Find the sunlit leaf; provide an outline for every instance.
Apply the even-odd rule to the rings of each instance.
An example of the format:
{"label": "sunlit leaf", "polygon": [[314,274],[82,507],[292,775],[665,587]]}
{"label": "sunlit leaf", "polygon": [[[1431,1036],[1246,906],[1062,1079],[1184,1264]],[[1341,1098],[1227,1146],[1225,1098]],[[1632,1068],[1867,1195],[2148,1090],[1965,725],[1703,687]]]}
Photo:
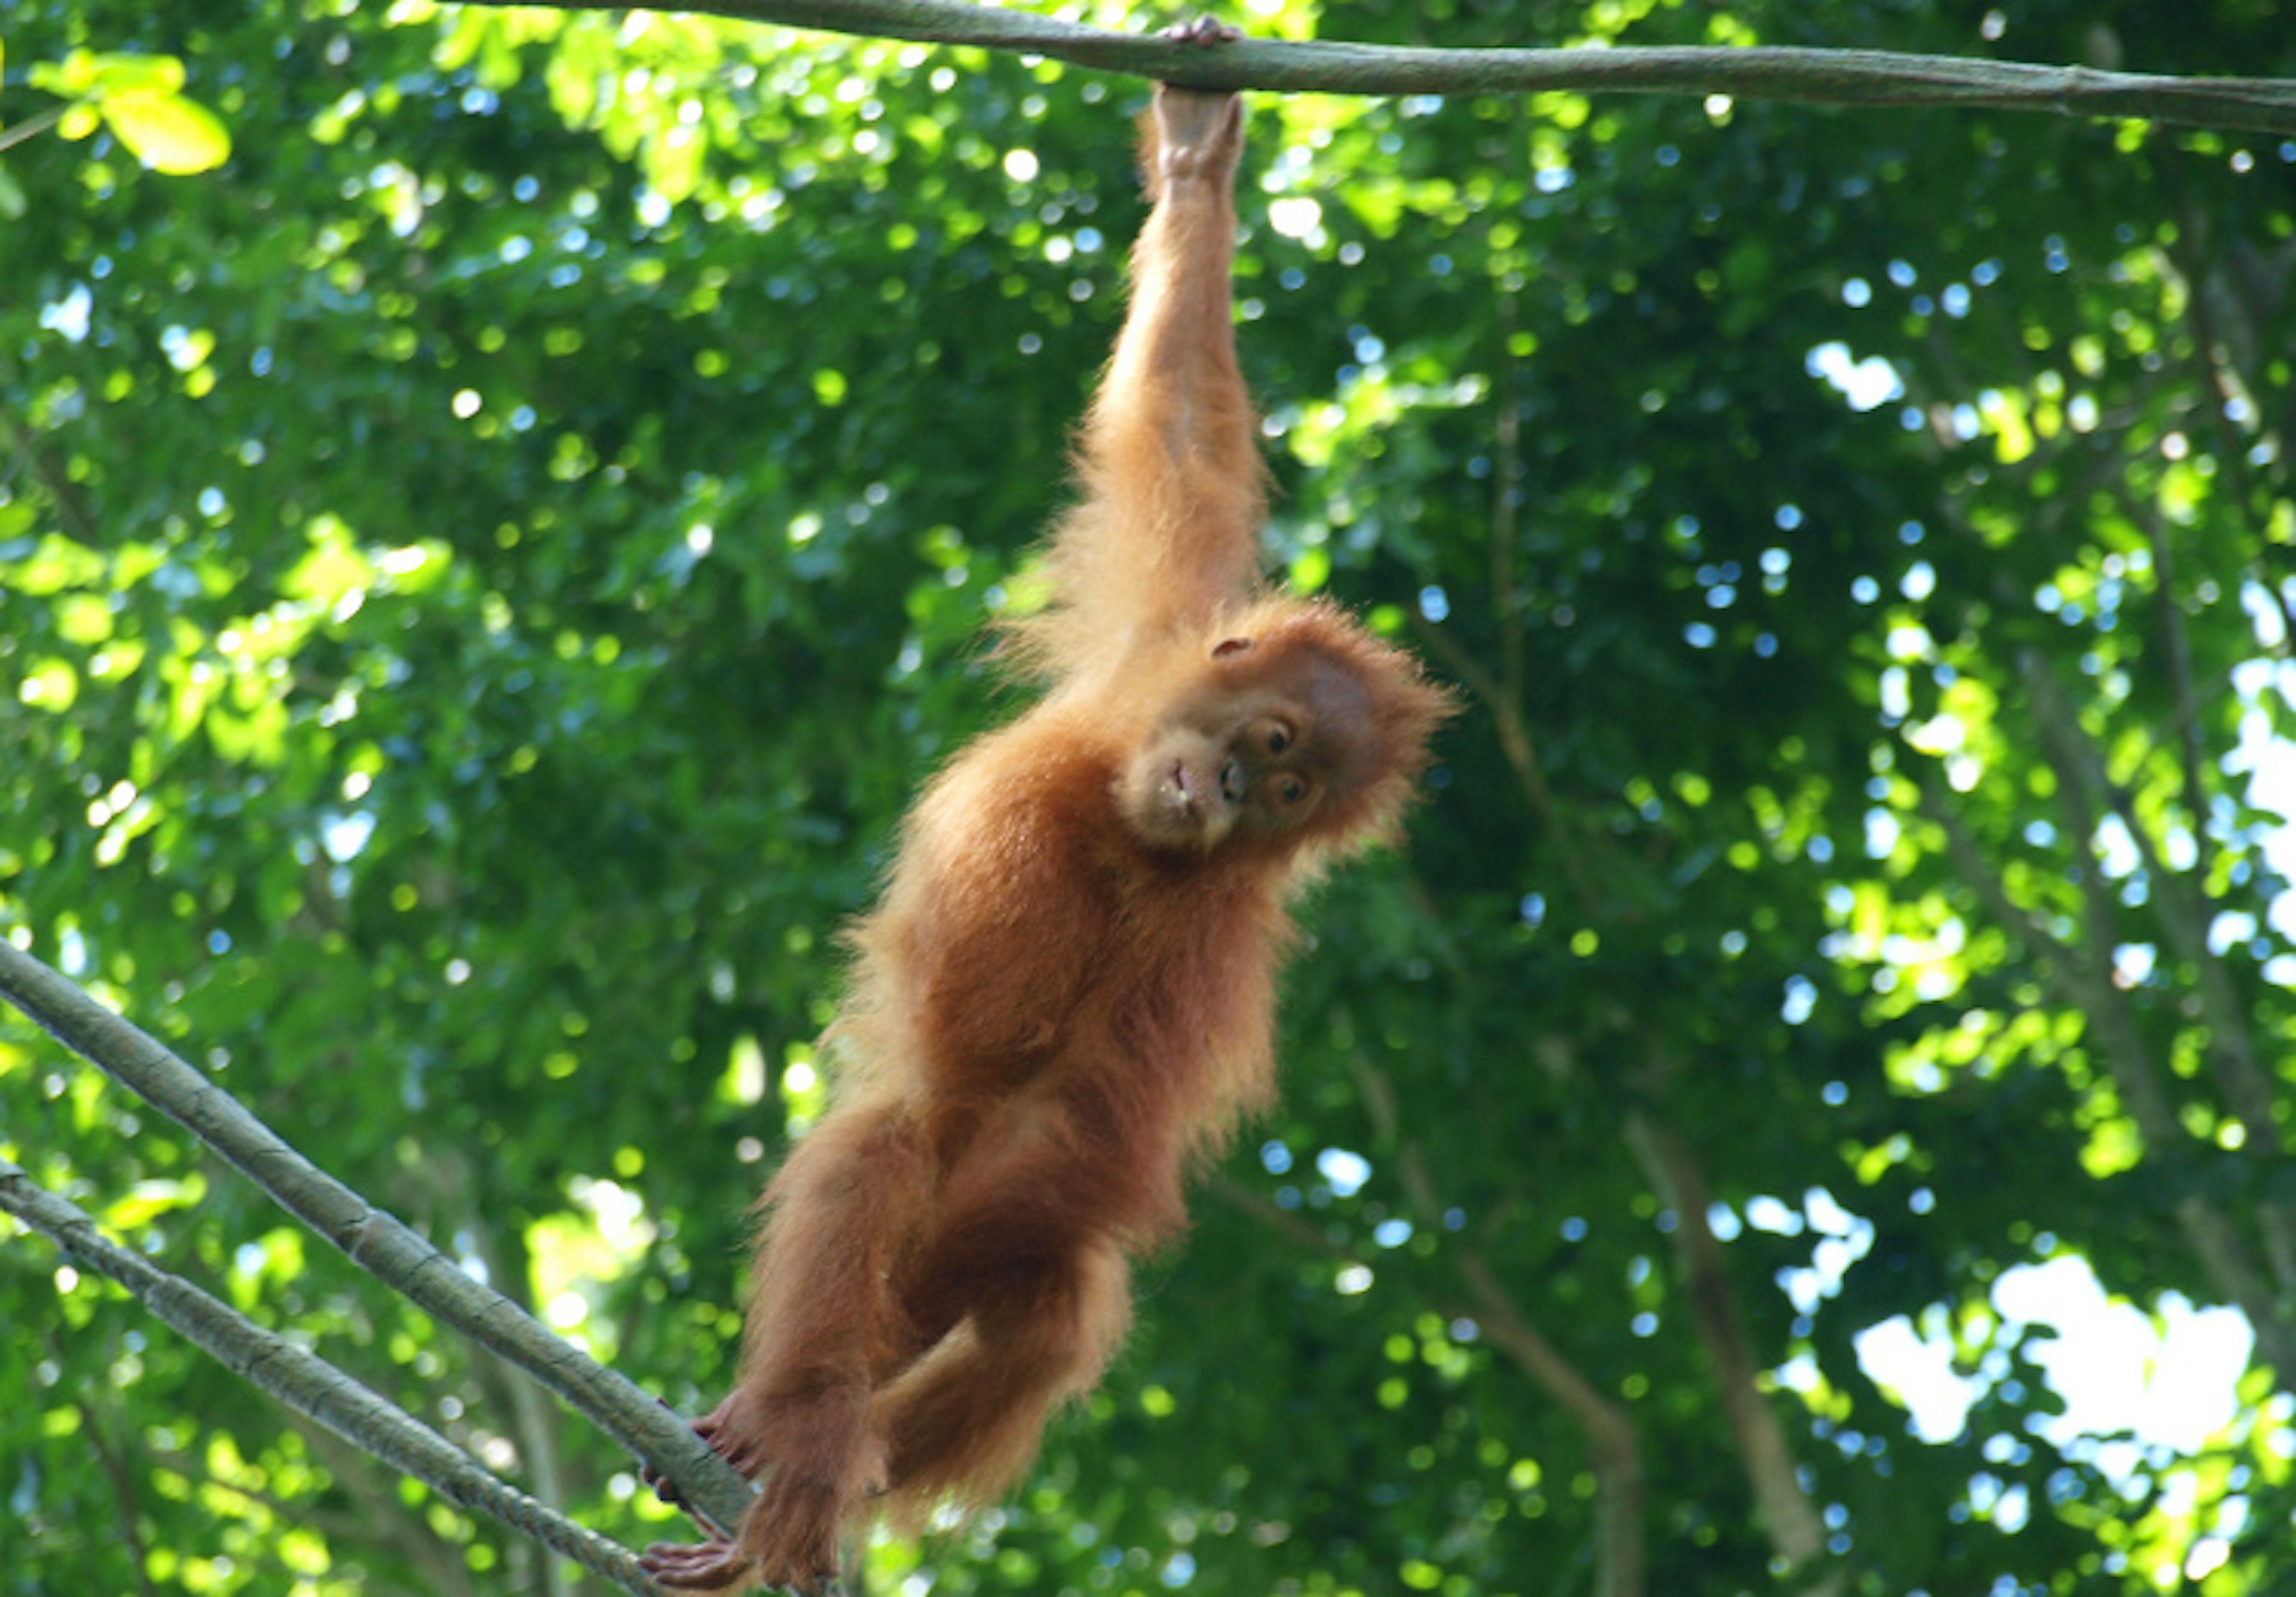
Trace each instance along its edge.
{"label": "sunlit leaf", "polygon": [[283,578],[282,589],[288,595],[331,609],[373,583],[376,572],[372,562],[353,545],[348,530],[336,518],[327,517],[314,525],[310,534],[311,548]]}
{"label": "sunlit leaf", "polygon": [[228,131],[214,113],[194,101],[175,94],[139,89],[106,94],[100,102],[102,117],[127,148],[148,167],[163,173],[184,175],[213,169],[229,157],[231,147]]}
{"label": "sunlit leaf", "polygon": [[94,551],[57,534],[51,534],[40,539],[28,557],[3,567],[7,586],[23,594],[45,596],[70,588],[91,586],[103,576],[105,559]]}
{"label": "sunlit leaf", "polygon": [[198,1203],[207,1192],[207,1182],[199,1176],[180,1179],[149,1179],[138,1183],[125,1195],[110,1204],[104,1211],[105,1224],[116,1231],[135,1232],[164,1214]]}
{"label": "sunlit leaf", "polygon": [[78,695],[78,675],[67,660],[51,657],[35,661],[16,683],[16,695],[20,702],[33,708],[57,714],[70,710]]}

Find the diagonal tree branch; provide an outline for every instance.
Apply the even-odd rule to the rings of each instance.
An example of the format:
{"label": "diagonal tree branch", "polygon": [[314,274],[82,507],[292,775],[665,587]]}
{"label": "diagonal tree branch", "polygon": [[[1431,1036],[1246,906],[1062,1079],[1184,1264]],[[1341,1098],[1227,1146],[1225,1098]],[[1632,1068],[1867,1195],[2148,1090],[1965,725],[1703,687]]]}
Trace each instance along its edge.
{"label": "diagonal tree branch", "polygon": [[93,1218],[74,1205],[37,1187],[14,1163],[0,1159],[0,1208],[44,1235],[75,1261],[127,1288],[157,1316],[244,1379],[463,1506],[484,1512],[592,1569],[627,1591],[645,1594],[653,1589],[630,1552],[500,1481],[464,1451],[318,1356],[247,1319],[217,1299],[102,1236]]}
{"label": "diagonal tree branch", "polygon": [[254,1181],[298,1219],[423,1309],[531,1373],[637,1454],[710,1520],[726,1527],[738,1523],[752,1493],[747,1484],[681,1421],[618,1373],[597,1364],[497,1292],[474,1280],[426,1240],[313,1164],[200,1071],[41,962],[0,937],[0,995],[64,1044],[189,1130]]}
{"label": "diagonal tree branch", "polygon": [[[135,1475],[107,1434],[107,1416],[88,1398],[83,1396],[70,1405],[78,1415],[79,1429],[118,1505],[119,1523],[116,1535],[126,1544],[135,1572],[136,1597],[160,1597],[150,1572],[151,1554],[140,1511]],[[69,1367],[60,1334],[50,1328],[45,1339],[60,1369]]]}
{"label": "diagonal tree branch", "polygon": [[[2044,981],[2061,1003],[2082,1015],[2086,1028],[2084,1042],[2113,1084],[2121,1104],[2151,1150],[2170,1155],[2186,1142],[2156,1061],[2104,963],[2079,945],[2059,938],[2039,919],[2019,905],[1956,810],[1931,782],[1915,777],[1922,815],[1939,828],[1958,875],[1974,891],[2003,930],[2026,945]],[[2232,1224],[2196,1192],[2176,1199],[2171,1210],[2212,1285],[2250,1319],[2259,1355],[2284,1386],[2296,1368],[2296,1339],[2281,1313],[2276,1290]],[[2079,873],[2085,913],[2093,928],[2110,928],[2111,904],[2095,881],[2098,872],[2091,861]],[[2079,839],[2091,839],[2095,828],[2085,795],[2067,792],[2069,830]]]}
{"label": "diagonal tree branch", "polygon": [[[1824,1526],[1800,1478],[1794,1450],[1759,1383],[1760,1364],[1749,1337],[1721,1247],[1708,1218],[1714,1201],[1689,1139],[1644,1109],[1635,1109],[1626,1116],[1624,1137],[1660,1199],[1677,1216],[1672,1241],[1695,1325],[1712,1367],[1727,1420],[1753,1495],[1763,1529],[1785,1572],[1800,1580],[1827,1553]],[[1842,1577],[1829,1571],[1801,1589],[1811,1597],[1831,1597],[1841,1589]]]}
{"label": "diagonal tree branch", "polygon": [[1646,1589],[1647,1557],[1642,1527],[1647,1488],[1633,1420],[1581,1374],[1518,1306],[1480,1253],[1471,1251],[1459,1261],[1459,1271],[1472,1293],[1472,1316],[1494,1346],[1508,1355],[1574,1418],[1587,1438],[1591,1466],[1598,1482],[1595,1597],[1638,1597]]}
{"label": "diagonal tree branch", "polygon": [[[1644,1597],[1647,1560],[1642,1525],[1647,1488],[1632,1418],[1580,1372],[1519,1307],[1480,1251],[1468,1249],[1457,1258],[1457,1273],[1468,1290],[1466,1298],[1430,1303],[1444,1318],[1472,1318],[1497,1349],[1562,1408],[1580,1429],[1598,1486],[1595,1505],[1597,1526],[1594,1597]],[[1369,1265],[1367,1261],[1242,1183],[1222,1176],[1207,1183],[1208,1190],[1298,1245],[1348,1263]],[[1415,1205],[1427,1192],[1423,1163],[1406,1154],[1406,1183]]]}
{"label": "diagonal tree branch", "polygon": [[[2045,757],[2057,772],[2064,805],[2091,851],[2100,802],[2118,815],[2144,864],[2162,930],[2175,955],[2194,970],[2194,994],[2208,1030],[2203,1052],[2226,1105],[2240,1122],[2259,1155],[2287,1153],[2289,1142],[2278,1118],[2278,1085],[2257,1048],[2251,1020],[2223,965],[2208,946],[2211,910],[2204,888],[2170,868],[2127,790],[2113,781],[2095,741],[2087,735],[2061,685],[2030,651],[2018,664]],[[2284,1203],[2266,1200],[2258,1205],[2258,1217],[2280,1292],[2296,1291],[2296,1218]],[[2081,879],[2098,938],[2110,938],[2109,905],[2094,857],[2084,861]],[[2205,830],[2197,807],[2190,817],[2195,833]]]}
{"label": "diagonal tree branch", "polygon": [[[1862,106],[1937,106],[2045,111],[2073,116],[2136,118],[2201,127],[2296,132],[2296,83],[2276,79],[2174,77],[1937,55],[1804,48],[1644,47],[1541,49],[1432,49],[1326,42],[1240,41],[1214,49],[960,0],[701,0],[676,10],[800,29],[1036,54],[1084,67],[1207,88],[1372,94],[1576,92],[1666,94]],[[599,0],[539,0],[551,10],[609,9]],[[534,0],[474,0],[480,4],[534,4]]]}

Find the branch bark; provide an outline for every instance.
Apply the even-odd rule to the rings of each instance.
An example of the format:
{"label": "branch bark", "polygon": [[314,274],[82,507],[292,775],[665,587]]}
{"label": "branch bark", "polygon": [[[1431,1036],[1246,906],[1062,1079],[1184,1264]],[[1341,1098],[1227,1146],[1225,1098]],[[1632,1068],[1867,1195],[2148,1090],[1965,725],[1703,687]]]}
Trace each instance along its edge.
{"label": "branch bark", "polygon": [[[1551,1342],[1514,1302],[1480,1253],[1471,1249],[1459,1255],[1456,1269],[1469,1293],[1464,1300],[1431,1303],[1446,1319],[1472,1319],[1496,1348],[1570,1416],[1586,1439],[1588,1463],[1597,1481],[1595,1597],[1644,1597],[1647,1560],[1642,1526],[1646,1489],[1634,1422],[1623,1408],[1612,1402]],[[1296,1244],[1349,1264],[1376,1266],[1252,1190],[1228,1178],[1213,1178],[1207,1189]]]}
{"label": "branch bark", "polygon": [[[2086,1044],[2110,1078],[2149,1151],[2172,1157],[2186,1142],[2154,1058],[2112,979],[2107,965],[2079,945],[2062,940],[2016,902],[1956,811],[1931,785],[1916,778],[1922,814],[1940,829],[1959,877],[1972,887],[2005,931],[2024,942],[2047,987],[2062,1004],[2082,1014]],[[2198,1195],[2187,1193],[2171,1206],[2174,1216],[2213,1286],[2248,1316],[2257,1340],[2257,1355],[2285,1388],[2296,1365],[2296,1336],[2287,1327],[2274,1290],[2232,1223]],[[2110,905],[2092,882],[2097,872],[2092,860],[2080,871],[2085,914],[2089,924],[2110,928]],[[2094,835],[2094,817],[2086,814],[2086,799],[2069,798],[2070,830],[2084,841]]]}
{"label": "branch bark", "polygon": [[[1692,1311],[1767,1536],[1788,1575],[1800,1577],[1825,1555],[1824,1526],[1800,1481],[1794,1451],[1760,1387],[1760,1364],[1748,1338],[1721,1248],[1707,1217],[1713,1203],[1701,1165],[1682,1134],[1639,1109],[1627,1116],[1623,1134],[1654,1190],[1677,1216],[1672,1241]],[[1830,1575],[1808,1589],[1812,1597],[1829,1597],[1840,1589],[1840,1578]]]}
{"label": "branch bark", "polygon": [[1624,1410],[1603,1395],[1519,1309],[1480,1254],[1470,1252],[1459,1260],[1458,1269],[1472,1297],[1472,1315],[1494,1346],[1505,1353],[1572,1416],[1587,1438],[1590,1462],[1598,1484],[1595,1507],[1597,1527],[1596,1597],[1640,1597],[1647,1584],[1643,1526],[1646,1485],[1634,1423]]}
{"label": "branch bark", "polygon": [[[135,1572],[138,1597],[160,1597],[150,1573],[150,1551],[144,1534],[135,1474],[106,1434],[106,1415],[91,1401],[84,1397],[71,1404],[78,1416],[80,1429],[119,1508],[119,1539],[126,1544]],[[45,1339],[60,1369],[67,1367],[60,1336],[52,1329]]]}
{"label": "branch bark", "polygon": [[410,1228],[318,1167],[194,1068],[36,959],[0,938],[0,995],[72,1050],[190,1131],[264,1189],[289,1212],[359,1265],[433,1315],[530,1372],[675,1486],[685,1501],[720,1527],[736,1526],[752,1494],[749,1485],[668,1410],[618,1373],[595,1364],[497,1292],[474,1280]]}
{"label": "branch bark", "polygon": [[[1801,48],[1643,47],[1540,49],[1434,49],[1339,43],[1242,41],[1213,49],[958,0],[702,0],[677,10],[799,29],[1034,54],[1091,69],[1204,88],[1380,95],[1574,92],[1671,94],[1838,105],[2000,109],[2089,117],[2128,117],[2202,127],[2296,133],[2296,84],[2277,79],[2176,77],[1926,54]],[[597,0],[540,0],[552,10],[607,9]],[[475,0],[481,4],[529,4],[532,0]]]}
{"label": "branch bark", "polygon": [[[2173,953],[2194,970],[2194,992],[2208,1034],[2203,1053],[2221,1093],[2259,1155],[2285,1156],[2289,1147],[2277,1116],[2278,1086],[2259,1054],[2251,1020],[2208,943],[2210,912],[2204,882],[2192,882],[2170,867],[2129,794],[2112,781],[2102,752],[2083,729],[2070,699],[2036,655],[2029,652],[2020,659],[2020,671],[2044,754],[2058,775],[2062,802],[2087,853],[2080,877],[2095,938],[2108,943],[2112,934],[2111,908],[2095,855],[2096,806],[2104,805],[2120,817],[2145,866],[2161,926]],[[2267,1200],[2258,1205],[2258,1217],[2279,1294],[2296,1292],[2296,1217],[2284,1204]],[[2205,811],[2194,807],[2189,819],[2194,832],[2203,832]],[[2174,610],[2174,594],[2164,594],[2164,608]]]}
{"label": "branch bark", "polygon": [[74,1260],[127,1289],[159,1318],[250,1382],[464,1507],[486,1513],[642,1597],[654,1591],[631,1552],[500,1481],[468,1454],[325,1361],[248,1320],[213,1297],[103,1237],[92,1217],[67,1200],[42,1190],[14,1163],[0,1159],[0,1208],[45,1236]]}
{"label": "branch bark", "polygon": [[[1472,1297],[1464,1314],[1480,1324],[1494,1344],[1569,1413],[1586,1437],[1590,1465],[1597,1478],[1595,1592],[1598,1597],[1639,1597],[1645,1585],[1647,1559],[1642,1525],[1646,1492],[1636,1428],[1629,1413],[1606,1396],[1537,1326],[1505,1289],[1481,1250],[1469,1248],[1459,1255],[1457,1269]],[[1408,1204],[1423,1227],[1438,1228],[1443,1210],[1427,1160],[1414,1139],[1404,1130],[1397,1093],[1388,1075],[1359,1054],[1351,1060],[1352,1072],[1382,1146],[1393,1151]]]}

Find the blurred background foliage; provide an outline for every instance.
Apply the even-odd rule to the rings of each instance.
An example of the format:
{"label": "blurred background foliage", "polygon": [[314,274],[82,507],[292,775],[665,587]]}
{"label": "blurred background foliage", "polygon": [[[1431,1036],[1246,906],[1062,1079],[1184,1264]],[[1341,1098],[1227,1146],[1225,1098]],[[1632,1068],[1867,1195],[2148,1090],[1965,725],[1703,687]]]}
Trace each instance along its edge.
{"label": "blurred background foliage", "polygon": [[[2296,141],[2028,116],[1550,94],[1525,99],[1256,99],[1239,280],[1242,332],[1279,488],[1270,559],[1407,632],[1472,697],[1407,845],[1317,891],[1286,1005],[1286,1102],[1209,1181],[1190,1243],[1152,1273],[1136,1341],[1008,1507],[941,1541],[870,1549],[863,1590],[921,1593],[2268,1592],[2296,1560],[2296,1176],[2288,1163],[2296,921],[2288,909]],[[821,1101],[810,1043],[836,988],[838,923],[866,900],[905,795],[969,731],[1012,710],[975,642],[1063,491],[1065,438],[1120,314],[1139,84],[1004,57],[661,16],[367,4],[20,0],[7,12],[0,115],[56,122],[0,159],[0,927],[182,1048],[312,1155],[681,1410],[726,1385],[745,1201]],[[569,1593],[580,1582],[266,1403],[20,1233],[0,1249],[0,1593]],[[684,1533],[611,1449],[303,1235],[184,1139],[12,1017],[0,1021],[0,1150],[161,1260],[332,1357],[596,1527],[635,1543]],[[2191,73],[2296,76],[2296,35],[2266,0],[1254,1],[1254,33],[1453,45],[1704,43],[1866,46]],[[111,84],[193,107],[68,105]]]}

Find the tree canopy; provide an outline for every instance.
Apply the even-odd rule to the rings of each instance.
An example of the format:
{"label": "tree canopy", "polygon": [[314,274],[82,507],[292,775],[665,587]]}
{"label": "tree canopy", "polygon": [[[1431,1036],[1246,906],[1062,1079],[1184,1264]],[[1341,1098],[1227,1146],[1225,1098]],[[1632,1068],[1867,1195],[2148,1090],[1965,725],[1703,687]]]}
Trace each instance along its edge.
{"label": "tree canopy", "polygon": [[[2295,910],[2287,902],[2296,606],[2296,138],[1987,108],[1872,108],[1554,92],[1252,96],[1237,315],[1276,487],[1270,566],[1413,642],[1467,699],[1405,843],[1316,889],[1284,994],[1284,1102],[1201,1182],[1192,1237],[1152,1271],[1134,1343],[1009,1505],[932,1541],[869,1547],[862,1590],[1074,1593],[2264,1593],[2296,1557]],[[867,902],[906,797],[951,749],[1016,701],[979,643],[1065,494],[1066,438],[1120,315],[1139,80],[1042,58],[637,11],[19,0],[0,34],[0,931],[153,1034],[348,1187],[682,1413],[729,1383],[747,1201],[823,1101],[814,1040],[838,989],[840,923]],[[604,1584],[268,1399],[37,1234],[0,1223],[0,1593],[572,1593]],[[0,1011],[0,1155],[135,1256],[364,1381],[532,1496],[626,1545],[685,1533],[620,1451],[514,1368],[327,1249],[206,1146],[12,1012]],[[2296,35],[2268,0],[1923,0],[1253,3],[1252,35],[1419,46],[1836,46],[2195,77],[2296,78]],[[1064,13],[1119,29],[1165,21],[1105,7]]]}

